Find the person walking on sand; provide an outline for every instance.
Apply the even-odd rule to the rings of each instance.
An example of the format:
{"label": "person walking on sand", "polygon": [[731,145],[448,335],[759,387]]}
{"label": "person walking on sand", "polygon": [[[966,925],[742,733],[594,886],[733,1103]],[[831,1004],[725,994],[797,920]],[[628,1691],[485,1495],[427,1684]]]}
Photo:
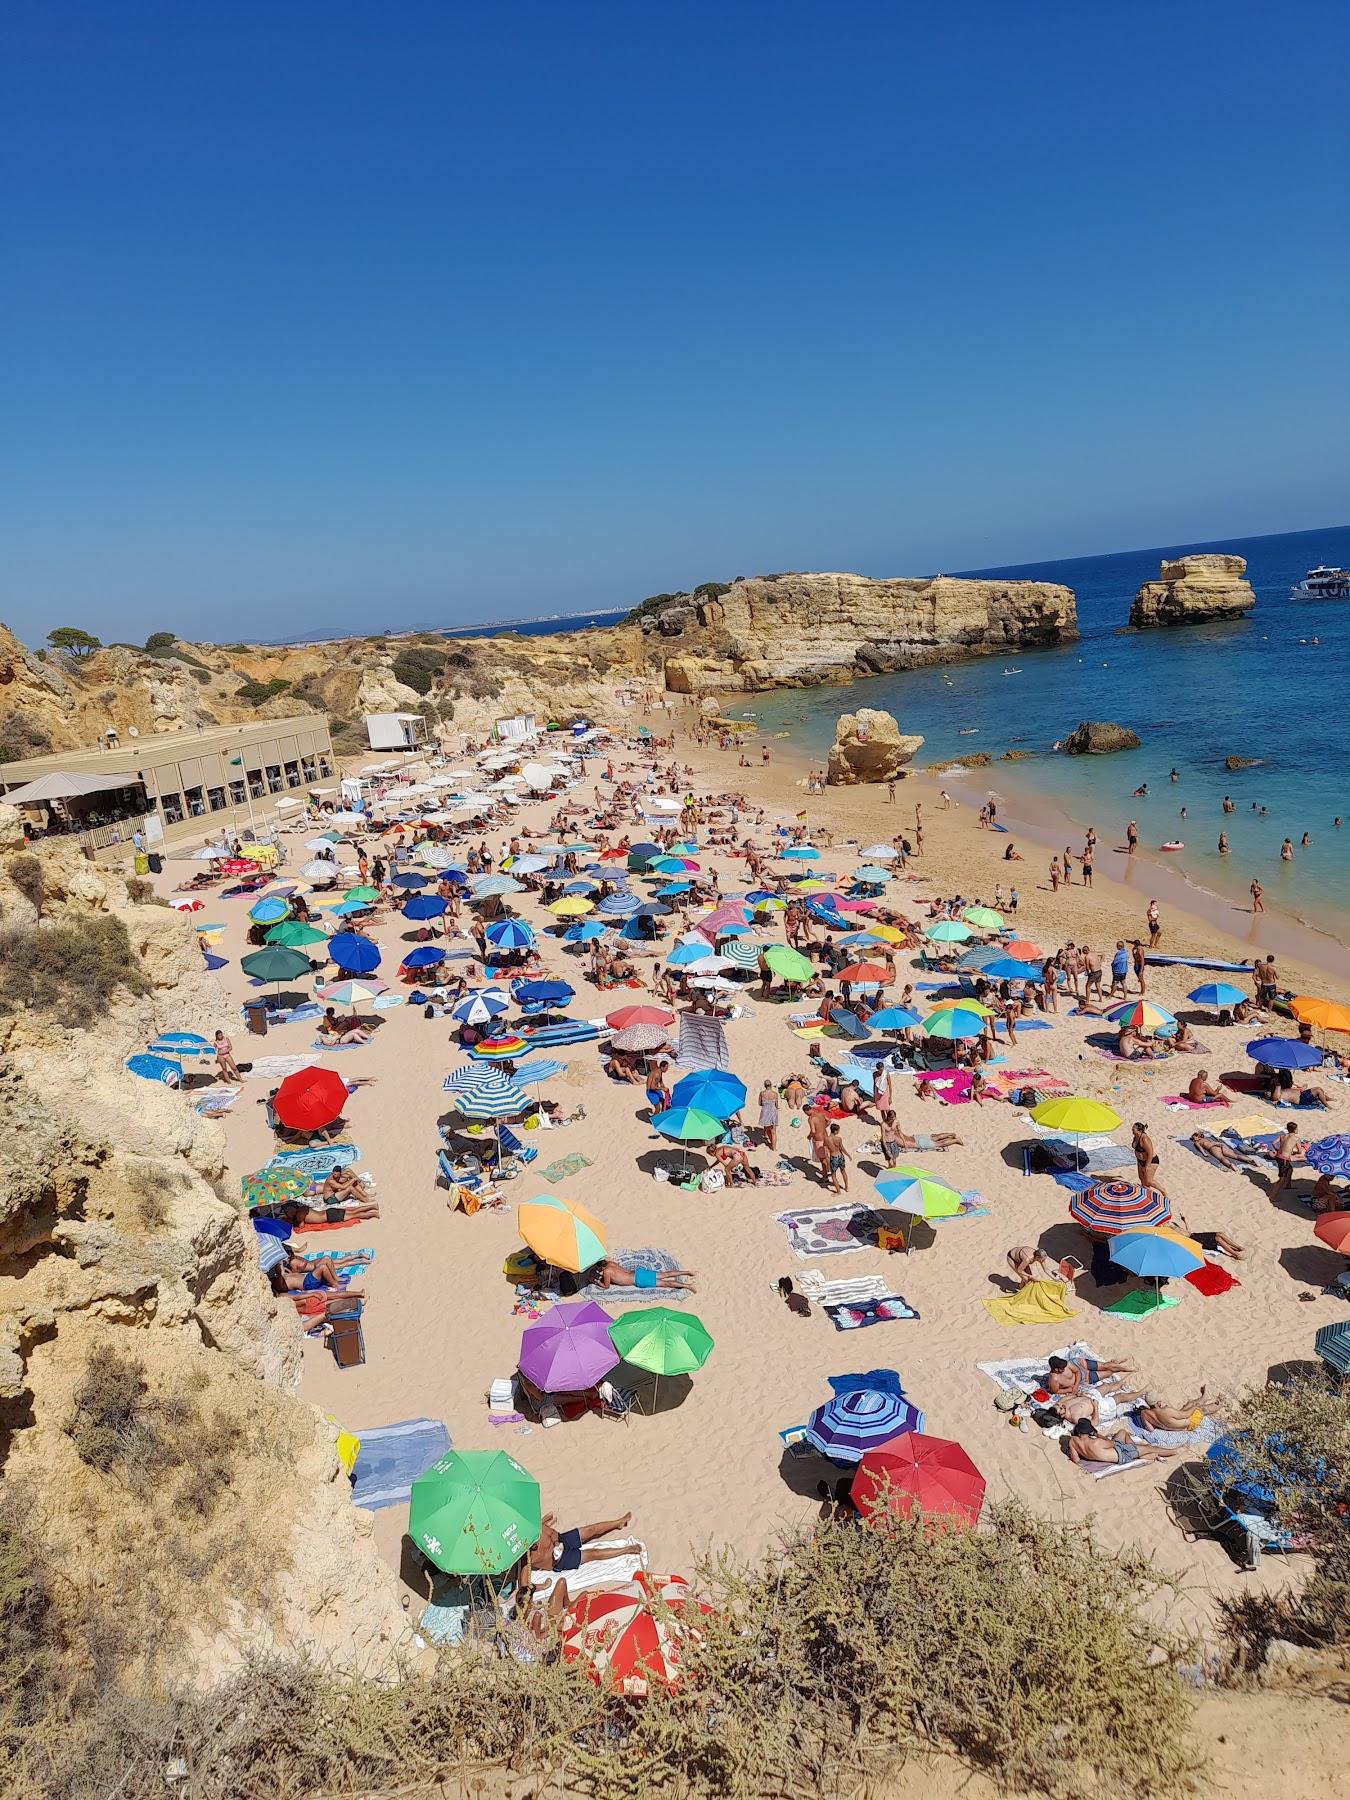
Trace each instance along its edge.
{"label": "person walking on sand", "polygon": [[1254,878],[1250,884],[1251,906],[1251,912],[1255,914],[1264,912],[1263,889],[1259,880]]}
{"label": "person walking on sand", "polygon": [[847,1194],[849,1190],[848,1175],[849,1157],[838,1121],[829,1125],[826,1143],[830,1187],[837,1192]]}
{"label": "person walking on sand", "polygon": [[1127,854],[1134,855],[1137,849],[1138,837],[1138,831],[1137,822],[1130,820],[1127,825],[1126,831],[1127,839]]}
{"label": "person walking on sand", "polygon": [[779,1121],[779,1094],[769,1077],[764,1079],[759,1097],[758,1125],[764,1147],[776,1152]]}
{"label": "person walking on sand", "polygon": [[1138,1178],[1141,1185],[1152,1187],[1163,1193],[1158,1173],[1159,1160],[1151,1138],[1143,1121],[1136,1121],[1132,1127],[1132,1148],[1135,1156]]}
{"label": "person walking on sand", "polygon": [[1138,985],[1138,990],[1141,996],[1146,992],[1145,960],[1145,953],[1141,941],[1136,939],[1132,941],[1132,960],[1133,972]]}
{"label": "person walking on sand", "polygon": [[806,1115],[809,1141],[813,1158],[821,1185],[827,1187],[831,1185],[829,1174],[829,1151],[827,1147],[828,1121],[825,1109],[813,1106]]}

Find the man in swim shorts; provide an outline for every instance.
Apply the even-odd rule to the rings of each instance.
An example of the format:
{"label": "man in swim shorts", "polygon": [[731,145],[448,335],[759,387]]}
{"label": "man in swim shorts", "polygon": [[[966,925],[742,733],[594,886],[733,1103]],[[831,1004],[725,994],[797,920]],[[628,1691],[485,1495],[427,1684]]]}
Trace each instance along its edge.
{"label": "man in swim shorts", "polygon": [[1070,1436],[1064,1440],[1066,1452],[1072,1462],[1112,1465],[1125,1465],[1145,1461],[1170,1459],[1177,1452],[1137,1441],[1122,1433],[1124,1428],[1106,1433],[1101,1433],[1088,1417],[1077,1422]]}

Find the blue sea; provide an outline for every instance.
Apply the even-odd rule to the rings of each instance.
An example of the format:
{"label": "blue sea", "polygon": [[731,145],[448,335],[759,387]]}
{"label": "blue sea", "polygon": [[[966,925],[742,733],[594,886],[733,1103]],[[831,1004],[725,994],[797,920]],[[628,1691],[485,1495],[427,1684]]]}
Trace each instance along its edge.
{"label": "blue sea", "polygon": [[[735,715],[757,717],[765,730],[787,729],[803,750],[823,757],[839,713],[867,704],[894,712],[902,730],[925,736],[919,763],[985,750],[996,760],[963,784],[966,794],[1038,792],[1108,842],[1136,817],[1144,850],[1180,838],[1185,852],[1164,858],[1197,886],[1244,900],[1253,875],[1264,883],[1268,904],[1350,939],[1350,601],[1294,600],[1289,591],[1318,563],[1350,568],[1350,526],[1289,534],[1154,548],[964,573],[1061,582],[1076,592],[1081,639],[1072,645],[872,678],[852,686],[765,694],[728,709]],[[1245,555],[1258,606],[1241,622],[1133,633],[1122,631],[1134,593],[1169,558],[1206,549]],[[1143,742],[1138,750],[1107,757],[1066,757],[1052,745],[1085,718],[1132,726]],[[1227,754],[1262,758],[1259,767],[1229,773],[1222,765]],[[1004,764],[997,759],[1007,748],[1034,751],[1033,760]],[[1288,834],[1296,849],[1292,865],[1280,862],[1280,841]],[[1232,844],[1228,857],[1216,850],[1220,829]],[[1231,816],[1220,810],[1225,793],[1237,803]],[[1145,782],[1148,798],[1131,796]]]}

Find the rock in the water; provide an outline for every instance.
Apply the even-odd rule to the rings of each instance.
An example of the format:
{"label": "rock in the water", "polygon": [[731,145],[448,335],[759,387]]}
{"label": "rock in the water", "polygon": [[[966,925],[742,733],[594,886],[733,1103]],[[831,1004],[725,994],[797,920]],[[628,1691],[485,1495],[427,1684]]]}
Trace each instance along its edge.
{"label": "rock in the water", "polygon": [[1220,553],[1188,555],[1161,565],[1160,580],[1142,584],[1132,604],[1128,623],[1133,629],[1227,620],[1241,617],[1255,605],[1256,597],[1245,577],[1246,562],[1242,556]]}
{"label": "rock in the water", "polygon": [[1139,747],[1140,739],[1134,731],[1113,722],[1083,721],[1063,739],[1062,746],[1064,752],[1071,755],[1092,754],[1106,754]]}
{"label": "rock in the water", "polygon": [[1230,755],[1225,758],[1224,765],[1226,770],[1233,771],[1260,765],[1265,759],[1235,755]]}
{"label": "rock in the water", "polygon": [[835,739],[828,756],[827,780],[830,785],[848,785],[889,781],[901,772],[924,742],[922,736],[902,734],[893,715],[886,711],[864,708],[853,714],[842,715],[837,721]]}
{"label": "rock in the water", "polygon": [[1023,760],[1035,756],[1033,751],[1013,748],[1002,753],[1000,760]]}

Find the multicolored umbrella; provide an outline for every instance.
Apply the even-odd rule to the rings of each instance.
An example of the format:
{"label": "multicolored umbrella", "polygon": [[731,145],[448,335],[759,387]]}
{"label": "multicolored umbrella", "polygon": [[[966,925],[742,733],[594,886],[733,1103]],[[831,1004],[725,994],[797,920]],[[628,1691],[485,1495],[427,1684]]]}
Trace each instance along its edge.
{"label": "multicolored umbrella", "polygon": [[529,1046],[524,1038],[512,1034],[483,1039],[467,1052],[473,1058],[487,1063],[503,1060],[512,1060],[528,1051]]}
{"label": "multicolored umbrella", "polygon": [[338,1005],[350,1006],[363,1002],[372,1001],[387,991],[387,984],[377,980],[367,980],[353,978],[320,987],[317,991],[320,998]]}
{"label": "multicolored umbrella", "polygon": [[341,1116],[349,1099],[346,1084],[334,1071],[311,1065],[285,1077],[272,1100],[272,1108],[279,1122],[286,1128],[301,1131],[316,1131],[331,1125]]}
{"label": "multicolored umbrella", "polygon": [[547,1194],[541,1194],[518,1206],[518,1227],[523,1241],[543,1263],[573,1273],[579,1273],[603,1261],[606,1255],[606,1239],[603,1225],[595,1216],[575,1202]]}
{"label": "multicolored umbrella", "polygon": [[1069,1201],[1069,1214],[1092,1233],[1113,1235],[1139,1227],[1164,1224],[1171,1216],[1170,1202],[1161,1190],[1129,1181],[1096,1182],[1084,1191],[1072,1194]]}
{"label": "multicolored umbrella", "polygon": [[956,1040],[981,1036],[987,1029],[985,1014],[974,1007],[964,1007],[952,1005],[936,1011],[925,1019],[922,1026],[925,1035],[944,1040]]}
{"label": "multicolored umbrella", "polygon": [[534,943],[535,935],[532,927],[525,921],[513,918],[498,921],[487,927],[485,934],[486,941],[501,950],[515,950],[527,948]]}
{"label": "multicolored umbrella", "polygon": [[590,1302],[556,1303],[538,1322],[526,1328],[522,1337],[518,1367],[526,1378],[545,1393],[582,1392],[597,1385],[621,1360],[610,1336],[611,1318],[600,1306]]}
{"label": "multicolored umbrella", "polygon": [[856,1463],[870,1450],[876,1449],[904,1432],[922,1431],[925,1419],[921,1410],[899,1393],[868,1388],[857,1388],[835,1395],[812,1413],[805,1429],[805,1439],[826,1457],[834,1461]]}
{"label": "multicolored umbrella", "polygon": [[1336,1134],[1317,1141],[1310,1145],[1305,1158],[1308,1164],[1320,1174],[1341,1177],[1350,1176],[1350,1135]]}
{"label": "multicolored umbrella", "polygon": [[1176,1024],[1175,1015],[1146,999],[1136,998],[1108,1010],[1106,1017],[1118,1025],[1154,1033],[1173,1029]]}
{"label": "multicolored umbrella", "polygon": [[655,1114],[651,1121],[654,1128],[664,1136],[683,1143],[710,1141],[723,1135],[725,1124],[709,1112],[697,1107],[681,1104]]}
{"label": "multicolored umbrella", "polygon": [[977,1523],[986,1488],[984,1477],[960,1444],[911,1430],[862,1456],[851,1486],[850,1495],[863,1516],[887,1512],[907,1519],[915,1514],[972,1527]]}
{"label": "multicolored umbrella", "polygon": [[903,1165],[881,1170],[874,1183],[877,1192],[887,1205],[917,1217],[929,1219],[955,1216],[961,1209],[961,1193],[921,1168]]}
{"label": "multicolored umbrella", "polygon": [[1112,1239],[1109,1253],[1112,1261],[1136,1275],[1155,1280],[1154,1311],[1165,1305],[1161,1295],[1161,1280],[1187,1276],[1204,1266],[1204,1255],[1190,1249],[1174,1235],[1146,1229],[1132,1229],[1120,1233]]}
{"label": "multicolored umbrella", "polygon": [[461,1574],[499,1574],[513,1567],[538,1539],[542,1523],[539,1485],[515,1459],[500,1451],[451,1451],[416,1478],[411,1487],[408,1534],[431,1563],[443,1572]]}
{"label": "multicolored umbrella", "polygon": [[706,1603],[691,1599],[687,1582],[675,1576],[654,1576],[640,1570],[632,1581],[601,1590],[583,1590],[567,1615],[562,1640],[563,1660],[585,1664],[588,1676],[601,1689],[627,1697],[645,1698],[654,1685],[673,1690],[678,1684],[682,1645],[696,1636],[690,1617],[711,1612]]}
{"label": "multicolored umbrella", "polygon": [[241,1178],[241,1194],[246,1205],[252,1210],[262,1205],[275,1205],[299,1198],[310,1190],[309,1176],[290,1172],[284,1168],[267,1167]]}

